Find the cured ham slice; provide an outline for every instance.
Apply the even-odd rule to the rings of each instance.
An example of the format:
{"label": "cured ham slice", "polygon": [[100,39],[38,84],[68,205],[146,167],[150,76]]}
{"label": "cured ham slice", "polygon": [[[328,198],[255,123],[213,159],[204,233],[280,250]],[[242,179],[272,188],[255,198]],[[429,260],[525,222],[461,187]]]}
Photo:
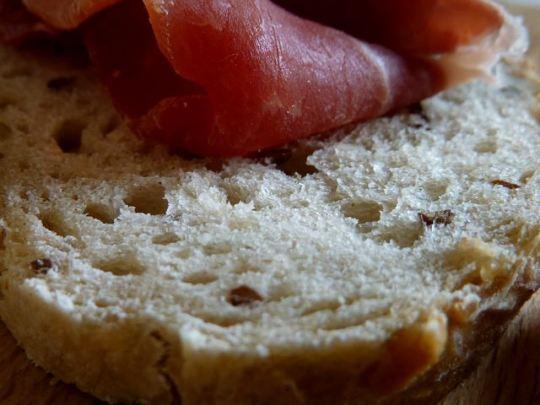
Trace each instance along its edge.
{"label": "cured ham slice", "polygon": [[40,17],[51,26],[61,29],[72,29],[76,28],[87,19],[100,11],[120,2],[122,0],[22,0],[28,9]]}
{"label": "cured ham slice", "polygon": [[[243,155],[338,127],[348,123],[368,119],[423,99],[453,84],[467,80],[488,68],[506,51],[514,46],[520,33],[517,25],[501,8],[486,0],[336,0],[277,0],[278,4],[312,20],[300,18],[268,0],[143,0],[131,0],[100,13],[84,26],[87,46],[98,73],[109,90],[118,109],[126,115],[137,133],[199,155]],[[25,4],[48,23],[56,28],[74,28],[91,16],[117,2],[112,0],[24,0]],[[348,33],[320,24],[315,21],[334,26]]]}
{"label": "cured ham slice", "polygon": [[274,0],[278,4],[295,13],[318,22],[338,28],[358,38],[383,45],[402,54],[421,56],[433,59],[444,69],[448,86],[460,84],[480,76],[489,79],[493,66],[504,56],[523,55],[528,45],[526,32],[520,20],[508,14],[503,7],[489,0],[300,0]]}
{"label": "cured ham slice", "polygon": [[133,1],[124,3],[105,11],[99,18],[93,19],[85,28],[85,40],[89,54],[101,80],[108,89],[117,108],[133,120],[142,117],[163,100],[172,97],[187,96],[195,94],[204,94],[204,90],[192,82],[177,74],[159,50],[148,19],[148,15],[141,1]]}
{"label": "cured ham slice", "polygon": [[402,53],[427,55],[431,54],[452,52],[461,46],[466,46],[483,37],[497,31],[504,23],[504,14],[490,2],[474,0],[309,0],[276,0],[275,2],[298,15],[342,30],[358,38],[383,45]]}
{"label": "cured ham slice", "polygon": [[167,59],[179,75],[200,85],[206,93],[165,99],[149,112],[140,128],[153,137],[160,136],[181,148],[202,155],[232,155],[243,154],[283,144],[296,139],[337,127],[350,122],[374,117],[424,98],[440,90],[444,84],[439,69],[429,62],[404,58],[381,47],[361,42],[343,33],[297,17],[267,1],[200,1],[167,2],[147,1],[146,5],[159,46]]}

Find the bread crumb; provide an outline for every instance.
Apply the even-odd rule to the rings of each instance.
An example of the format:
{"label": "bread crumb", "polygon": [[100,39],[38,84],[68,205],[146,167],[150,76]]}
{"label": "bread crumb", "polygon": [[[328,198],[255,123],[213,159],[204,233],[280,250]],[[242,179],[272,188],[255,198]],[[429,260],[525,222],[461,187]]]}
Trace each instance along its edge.
{"label": "bread crumb", "polygon": [[31,267],[32,269],[35,274],[46,275],[51,268],[52,270],[53,264],[53,263],[51,259],[47,258],[40,258],[42,259],[37,259],[31,262]]}
{"label": "bread crumb", "polygon": [[429,214],[423,213],[419,213],[419,217],[422,222],[427,226],[440,225],[448,225],[452,223],[455,215],[452,211],[448,210],[439,211]]}
{"label": "bread crumb", "polygon": [[452,267],[459,268],[464,268],[469,265],[473,265],[473,270],[466,279],[466,282],[470,282],[474,284],[486,284],[490,285],[496,278],[506,277],[506,265],[505,261],[497,252],[493,246],[477,238],[471,238],[465,237],[461,239],[456,248],[449,256],[449,263]]}
{"label": "bread crumb", "polygon": [[232,289],[227,296],[227,300],[231,305],[236,306],[250,305],[257,301],[262,301],[261,295],[251,288],[244,285],[239,287]]}
{"label": "bread crumb", "polygon": [[504,180],[498,179],[491,181],[491,184],[494,185],[499,185],[509,189],[519,189],[521,186],[517,184],[509,182]]}

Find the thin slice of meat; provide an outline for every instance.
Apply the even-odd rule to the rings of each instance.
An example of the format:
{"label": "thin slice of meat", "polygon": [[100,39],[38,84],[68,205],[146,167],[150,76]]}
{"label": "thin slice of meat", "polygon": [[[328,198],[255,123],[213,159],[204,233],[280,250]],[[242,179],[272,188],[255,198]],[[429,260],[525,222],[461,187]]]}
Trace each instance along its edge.
{"label": "thin slice of meat", "polygon": [[[239,155],[254,152],[354,122],[371,118],[425,98],[449,86],[466,81],[490,69],[503,53],[515,46],[521,33],[518,24],[490,0],[275,0],[297,13],[343,29],[367,42],[320,24],[297,17],[268,0],[144,0],[147,11],[142,8],[142,0],[131,0],[93,18],[87,28],[86,43],[101,78],[108,88],[119,110],[129,117],[134,130],[142,135],[200,155]],[[74,27],[117,0],[24,0],[30,9],[59,29]],[[372,45],[369,40],[385,46]]]}
{"label": "thin slice of meat", "polygon": [[45,24],[25,9],[19,0],[0,0],[0,42],[14,44],[18,44],[28,39],[44,34],[50,34],[55,31]]}
{"label": "thin slice of meat", "polygon": [[22,0],[28,9],[42,19],[49,25],[59,29],[72,29],[76,28],[89,18],[100,11],[120,2],[122,0]]}
{"label": "thin slice of meat", "polygon": [[500,29],[505,21],[500,9],[490,2],[479,0],[273,0],[278,4],[298,15],[344,31],[358,38],[383,45],[399,52],[417,55],[424,55],[453,52],[461,46],[466,46]]}
{"label": "thin slice of meat", "polygon": [[91,59],[99,77],[109,91],[118,110],[131,119],[137,119],[145,115],[164,99],[204,93],[204,90],[192,82],[183,78],[175,72],[159,50],[148,19],[148,15],[142,1],[131,0],[105,11],[88,23],[84,28],[84,38]]}
{"label": "thin slice of meat", "polygon": [[432,95],[444,87],[444,80],[439,69],[432,63],[404,57],[378,46],[365,43],[336,30],[296,17],[267,0],[189,1],[175,2],[146,0],[146,4],[158,43],[165,56],[179,75],[200,85],[205,91],[204,95],[170,98],[157,105],[144,119],[144,131],[155,137],[159,134],[180,148],[202,155],[240,155],[275,146],[349,123],[374,117]]}
{"label": "thin slice of meat", "polygon": [[448,86],[460,84],[480,76],[489,77],[492,68],[503,56],[522,55],[527,47],[526,34],[520,21],[507,13],[501,6],[490,0],[273,0],[278,4],[299,15],[342,30],[358,38],[383,45],[400,53],[435,58],[446,73]]}

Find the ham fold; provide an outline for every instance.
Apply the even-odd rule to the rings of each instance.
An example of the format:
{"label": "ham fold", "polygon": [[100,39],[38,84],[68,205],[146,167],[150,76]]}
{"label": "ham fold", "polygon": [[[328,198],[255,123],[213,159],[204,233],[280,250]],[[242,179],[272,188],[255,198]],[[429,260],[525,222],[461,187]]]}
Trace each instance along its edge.
{"label": "ham fold", "polygon": [[355,122],[376,117],[426,98],[448,87],[487,73],[503,54],[524,52],[522,25],[497,5],[488,0],[276,0],[129,0],[113,6],[116,0],[23,0],[27,7],[55,29],[83,29],[86,44],[99,76],[109,91],[117,108],[125,115],[136,133],[197,155],[210,156],[245,155]]}

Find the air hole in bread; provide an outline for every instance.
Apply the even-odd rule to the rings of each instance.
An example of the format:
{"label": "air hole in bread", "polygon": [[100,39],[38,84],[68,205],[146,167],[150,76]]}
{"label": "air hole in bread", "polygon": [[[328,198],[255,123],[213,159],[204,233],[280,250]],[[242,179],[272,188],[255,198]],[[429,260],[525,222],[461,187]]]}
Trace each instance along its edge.
{"label": "air hole in bread", "polygon": [[214,282],[219,279],[216,275],[206,272],[196,272],[187,275],[183,278],[183,282],[186,283],[196,285],[204,285],[209,284]]}
{"label": "air hole in bread", "polygon": [[316,173],[318,171],[315,167],[308,163],[308,159],[317,148],[304,144],[296,144],[281,148],[266,150],[260,153],[250,156],[256,161],[268,164],[274,164],[277,169],[290,176],[304,176]]}
{"label": "air hole in bread", "polygon": [[234,268],[234,272],[237,274],[256,273],[260,273],[262,272],[261,268],[257,267],[254,266],[248,263],[241,260],[239,264]]}
{"label": "air hole in bread", "polygon": [[77,153],[80,151],[82,143],[82,134],[85,128],[85,124],[83,122],[76,120],[67,120],[62,123],[56,130],[53,135],[60,149],[65,153]]}
{"label": "air hole in bread", "polygon": [[234,206],[240,203],[248,203],[250,200],[250,191],[244,188],[234,184],[225,184],[224,189],[228,202],[233,206]]}
{"label": "air hole in bread", "polygon": [[358,200],[345,203],[342,207],[342,211],[345,216],[351,218],[356,219],[360,224],[379,221],[381,216],[381,213],[383,209],[382,205],[374,201],[364,200]]}
{"label": "air hole in bread", "polygon": [[308,159],[314,151],[312,148],[302,147],[297,147],[291,151],[290,158],[286,160],[281,163],[277,163],[276,166],[281,171],[290,176],[300,176],[302,177],[313,174],[318,172],[317,168],[308,163]]}
{"label": "air hole in bread", "polygon": [[426,193],[431,200],[435,201],[437,200],[446,193],[449,184],[447,180],[432,180],[434,181],[429,181],[425,183],[423,187]]}
{"label": "air hole in bread", "polygon": [[424,128],[428,128],[429,126],[430,119],[423,107],[421,103],[416,103],[406,108],[404,111],[408,116],[407,117],[408,125],[413,128],[416,129]]}
{"label": "air hole in bread", "polygon": [[233,206],[234,206],[244,201],[243,197],[239,194],[235,192],[236,191],[230,189],[226,189],[227,201]]}
{"label": "air hole in bread", "polygon": [[107,307],[111,306],[111,304],[108,300],[104,299],[97,298],[94,302],[94,305],[99,308],[107,308]]}
{"label": "air hole in bread", "polygon": [[5,140],[11,136],[13,131],[12,130],[8,125],[2,122],[0,122],[0,141],[1,141]]}
{"label": "air hole in bread", "polygon": [[242,285],[229,291],[226,298],[227,302],[233,306],[248,306],[256,303],[263,300],[262,296],[256,291],[252,288],[246,285]]}
{"label": "air hole in bread", "polygon": [[522,174],[520,178],[520,182],[524,184],[527,184],[530,179],[534,176],[535,172],[535,170],[528,170]]}
{"label": "air hole in bread", "polygon": [[172,232],[169,232],[158,235],[157,235],[152,238],[152,242],[155,244],[162,245],[167,245],[176,243],[182,240],[182,238],[176,234]]}
{"label": "air hole in bread", "polygon": [[41,258],[33,260],[30,264],[30,266],[34,274],[39,275],[47,275],[50,270],[54,268],[54,262],[49,258]]}
{"label": "air hole in bread", "polygon": [[429,121],[429,117],[428,117],[424,108],[421,102],[417,102],[417,103],[411,105],[406,108],[406,112],[412,115],[416,115],[420,117],[425,121]]}
{"label": "air hole in bread", "polygon": [[111,206],[100,203],[91,203],[86,206],[84,213],[85,214],[104,223],[111,224],[115,221],[119,214],[119,210]]}
{"label": "air hole in bread", "polygon": [[177,257],[185,260],[189,259],[192,255],[192,253],[191,249],[184,249],[180,251],[179,251],[175,254]]}
{"label": "air hole in bread", "polygon": [[396,223],[393,227],[387,228],[381,233],[380,239],[384,242],[392,242],[401,248],[405,248],[412,247],[422,236],[424,231],[423,227],[420,222],[408,224],[404,224]]}
{"label": "air hole in bread", "polygon": [[145,272],[145,268],[135,257],[130,255],[127,255],[98,262],[93,265],[95,269],[105,272],[110,273],[117,276],[140,275]]}
{"label": "air hole in bread", "polygon": [[338,309],[341,305],[338,301],[322,301],[313,304],[307,308],[302,311],[301,316],[308,316],[319,312],[330,311],[334,311]]}
{"label": "air hole in bread", "polygon": [[38,217],[41,221],[43,226],[50,231],[62,237],[73,235],[72,231],[66,224],[63,218],[58,212],[54,211],[50,211],[46,212],[43,212],[38,215]]}
{"label": "air hole in bread", "polygon": [[134,208],[136,213],[141,213],[151,215],[162,215],[166,214],[168,207],[168,202],[165,196],[165,188],[160,183],[155,183],[137,187],[133,189],[124,200],[126,204]]}
{"label": "air hole in bread", "polygon": [[482,154],[491,153],[496,153],[498,149],[498,146],[496,140],[491,139],[487,139],[480,142],[475,145],[474,150],[478,153]]}
{"label": "air hole in bread", "polygon": [[215,255],[226,254],[231,253],[232,249],[233,249],[231,244],[227,242],[218,242],[216,243],[212,243],[204,246],[203,249],[204,253],[209,256]]}
{"label": "air hole in bread", "polygon": [[74,86],[76,82],[76,77],[70,76],[65,77],[61,76],[62,77],[57,77],[50,79],[47,83],[47,88],[52,91],[56,92],[73,90]]}
{"label": "air hole in bread", "polygon": [[228,328],[242,324],[246,322],[246,320],[241,318],[231,316],[229,317],[220,317],[210,314],[198,314],[197,317],[205,322],[213,324],[224,328]]}

